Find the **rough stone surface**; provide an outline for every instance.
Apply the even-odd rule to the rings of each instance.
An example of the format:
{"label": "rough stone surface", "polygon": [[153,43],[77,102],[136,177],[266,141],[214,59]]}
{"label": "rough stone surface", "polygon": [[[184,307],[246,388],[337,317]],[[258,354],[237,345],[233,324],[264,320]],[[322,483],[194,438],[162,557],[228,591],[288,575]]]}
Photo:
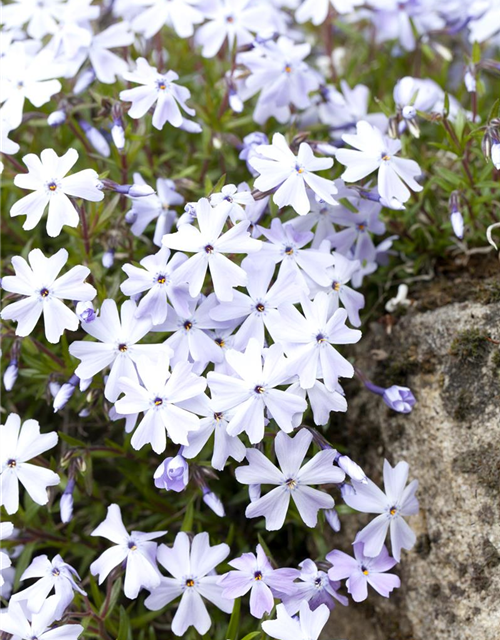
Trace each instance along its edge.
{"label": "rough stone surface", "polygon": [[[500,345],[493,341],[500,341],[500,303],[495,303],[462,302],[423,312],[413,310],[400,319],[389,336],[381,324],[373,324],[359,346],[355,362],[376,384],[410,386],[418,402],[411,415],[400,415],[388,409],[379,398],[351,384],[347,391],[350,402],[347,416],[332,424],[331,429],[341,441],[347,419],[351,456],[364,465],[365,470],[374,481],[381,484],[382,460],[386,456],[392,464],[405,459],[410,465],[410,477],[419,479],[420,514],[409,520],[417,535],[417,546],[410,552],[404,552],[398,571],[404,585],[389,601],[372,592],[365,603],[335,608],[324,637],[354,640],[500,640]],[[332,548],[367,523],[371,516],[357,514],[346,519],[348,532],[332,539]]]}

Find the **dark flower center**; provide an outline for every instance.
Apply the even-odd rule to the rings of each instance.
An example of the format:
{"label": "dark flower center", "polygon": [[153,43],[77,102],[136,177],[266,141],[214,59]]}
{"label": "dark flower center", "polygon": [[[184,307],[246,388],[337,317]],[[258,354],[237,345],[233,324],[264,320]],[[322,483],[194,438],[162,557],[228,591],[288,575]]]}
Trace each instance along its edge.
{"label": "dark flower center", "polygon": [[285,483],[289,489],[295,489],[297,485],[297,484],[296,480],[292,478],[288,478],[285,482]]}
{"label": "dark flower center", "polygon": [[254,574],[254,579],[257,581],[261,581],[263,578],[262,573],[260,571],[256,571]]}
{"label": "dark flower center", "polygon": [[58,568],[54,568],[52,571],[52,575],[57,577],[58,576],[60,575],[60,570]]}
{"label": "dark flower center", "polygon": [[132,540],[131,539],[128,543],[128,549],[132,551],[133,551],[137,550],[137,546],[135,542]]}
{"label": "dark flower center", "polygon": [[161,406],[163,403],[163,399],[158,397],[157,396],[154,400],[154,405],[157,406]]}
{"label": "dark flower center", "polygon": [[186,331],[189,331],[192,327],[193,325],[191,324],[193,323],[188,320],[186,320],[183,325]]}
{"label": "dark flower center", "polygon": [[52,182],[48,184],[48,186],[49,190],[53,192],[57,190],[57,184],[54,182]]}
{"label": "dark flower center", "polygon": [[225,346],[225,342],[223,338],[217,337],[219,338],[215,338],[215,342],[219,347],[223,348]]}
{"label": "dark flower center", "polygon": [[320,577],[317,577],[314,581],[314,583],[316,587],[320,587],[322,583],[322,581]]}
{"label": "dark flower center", "polygon": [[46,288],[42,288],[40,291],[40,295],[44,298],[46,298],[49,294],[49,290]]}
{"label": "dark flower center", "polygon": [[259,394],[263,394],[265,390],[263,386],[257,385],[254,389],[255,393]]}
{"label": "dark flower center", "polygon": [[364,575],[368,575],[369,573],[368,569],[363,565],[361,566],[361,570]]}
{"label": "dark flower center", "polygon": [[223,417],[223,413],[221,412],[218,412],[214,413],[214,418],[216,421],[220,421]]}
{"label": "dark flower center", "polygon": [[262,312],[266,309],[265,308],[264,304],[260,303],[259,302],[256,306],[256,310],[261,313]]}
{"label": "dark flower center", "polygon": [[17,465],[17,463],[15,459],[9,459],[7,462],[7,466],[11,468],[15,468]]}
{"label": "dark flower center", "polygon": [[161,284],[165,284],[166,280],[166,276],[164,275],[159,275],[157,279],[157,283]]}
{"label": "dark flower center", "polygon": [[207,254],[212,254],[214,251],[214,247],[211,245],[209,244],[205,246],[204,249]]}
{"label": "dark flower center", "polygon": [[293,248],[294,247],[288,246],[286,247],[285,248],[285,254],[288,255],[292,255],[294,251]]}
{"label": "dark flower center", "polygon": [[332,290],[339,292],[341,286],[339,282],[335,281],[333,281],[332,284]]}
{"label": "dark flower center", "polygon": [[195,583],[195,582],[192,578],[188,578],[185,583],[187,587],[194,587]]}
{"label": "dark flower center", "polygon": [[389,512],[391,516],[392,516],[396,515],[397,511],[397,509],[394,505],[393,507],[391,507]]}
{"label": "dark flower center", "polygon": [[124,343],[120,343],[118,346],[118,350],[123,353],[125,353],[128,349],[128,348],[127,344]]}
{"label": "dark flower center", "polygon": [[326,339],[324,335],[320,333],[316,336],[316,339],[317,343],[321,343],[326,341]]}

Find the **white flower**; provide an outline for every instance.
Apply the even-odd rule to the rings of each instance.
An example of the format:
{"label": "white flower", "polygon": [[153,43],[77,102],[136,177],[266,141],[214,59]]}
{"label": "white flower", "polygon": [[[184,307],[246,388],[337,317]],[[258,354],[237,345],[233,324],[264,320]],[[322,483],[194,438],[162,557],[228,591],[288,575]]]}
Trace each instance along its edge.
{"label": "white flower", "polygon": [[206,198],[202,198],[197,204],[196,210],[199,229],[189,224],[182,225],[177,233],[164,235],[163,244],[170,248],[195,254],[177,269],[175,273],[178,283],[189,282],[189,294],[194,298],[201,292],[208,268],[212,277],[213,287],[217,298],[222,301],[230,301],[233,297],[233,287],[245,285],[247,281],[247,276],[243,269],[237,265],[223,254],[228,253],[250,253],[261,249],[261,242],[251,238],[247,230],[250,224],[247,220],[240,222],[221,235],[222,230],[227,218],[227,210],[213,209]]}
{"label": "white flower", "polygon": [[[11,559],[8,554],[4,551],[0,549],[0,587],[6,582],[2,573],[4,570],[11,566]],[[9,522],[0,522],[0,541],[8,538],[12,535],[13,531],[13,524]]]}
{"label": "white flower", "polygon": [[[9,122],[11,128],[15,129],[21,124],[25,99],[38,108],[48,102],[53,95],[61,91],[61,83],[54,78],[60,71],[53,61],[52,56],[45,52],[41,52],[31,57],[24,43],[15,42],[8,50],[6,54],[2,59],[2,75],[0,79],[1,96],[0,101],[4,103],[1,110],[2,117]],[[2,11],[4,15],[7,6],[3,6]]]}
{"label": "white flower", "polygon": [[120,318],[115,300],[105,299],[100,310],[100,316],[93,321],[82,325],[86,332],[101,342],[79,341],[73,342],[69,349],[69,353],[82,361],[75,371],[76,375],[82,379],[89,379],[107,367],[112,366],[106,383],[104,393],[106,398],[112,402],[116,401],[120,392],[118,383],[119,377],[125,377],[136,381],[137,375],[135,364],[141,357],[147,357],[150,361],[162,356],[169,356],[171,352],[168,346],[155,344],[140,345],[136,344],[151,330],[152,324],[150,317],[136,318],[136,312],[137,308],[134,302],[130,300],[122,304]]}
{"label": "white flower", "polygon": [[246,219],[245,211],[244,207],[255,202],[253,197],[246,184],[242,183],[237,187],[233,184],[229,184],[222,187],[221,192],[210,195],[210,203],[213,207],[225,212],[226,217],[230,217],[233,223],[239,220]]}
{"label": "white flower", "polygon": [[133,29],[143,34],[146,38],[150,38],[160,31],[161,28],[165,25],[173,28],[179,37],[183,38],[187,38],[192,36],[194,32],[194,25],[203,22],[204,17],[203,14],[196,6],[199,0],[147,0],[139,4],[151,5],[148,9],[142,10],[132,23]]}
{"label": "white flower", "polygon": [[19,482],[23,485],[34,502],[40,505],[47,504],[49,497],[46,487],[58,485],[60,481],[59,475],[48,469],[27,463],[31,459],[52,448],[57,444],[58,436],[56,432],[41,434],[39,424],[36,420],[30,419],[24,422],[21,428],[21,419],[17,414],[11,413],[8,417],[4,425],[0,425],[0,439],[2,446],[0,457],[1,466],[0,477],[0,505],[4,506],[9,515],[17,512],[19,507]]}
{"label": "white flower", "polygon": [[98,187],[98,174],[92,169],[86,169],[69,176],[65,176],[78,160],[78,152],[74,149],[70,149],[60,158],[53,149],[46,149],[41,152],[40,158],[34,154],[24,156],[23,161],[28,168],[28,174],[17,174],[14,179],[14,185],[34,192],[15,203],[10,211],[10,216],[27,215],[23,228],[31,231],[39,222],[48,204],[47,232],[49,236],[54,237],[59,235],[64,224],[73,227],[78,226],[79,218],[78,212],[68,196],[96,202],[104,199],[104,194]]}
{"label": "white flower", "polygon": [[262,623],[262,628],[264,633],[277,640],[318,640],[319,637],[330,615],[330,611],[326,604],[322,604],[313,611],[309,607],[308,602],[304,600],[300,606],[300,620],[295,616],[292,617],[287,611],[284,604],[279,604],[276,609],[276,620],[267,620]]}
{"label": "white flower", "polygon": [[46,554],[34,558],[30,565],[22,574],[21,580],[39,578],[35,583],[12,596],[11,602],[24,602],[27,609],[33,613],[39,613],[51,591],[56,591],[54,600],[57,604],[54,612],[55,620],[61,619],[66,609],[74,598],[74,591],[86,596],[86,592],[77,585],[75,578],[80,579],[75,569],[64,561],[60,555],[56,555],[51,562]]}
{"label": "white flower", "polygon": [[60,16],[63,4],[63,0],[14,0],[16,1],[2,7],[2,23],[6,25],[7,29],[21,27],[27,23],[26,33],[33,39],[42,39],[45,35],[54,33],[57,29],[57,23]]}
{"label": "white flower", "polygon": [[407,201],[411,194],[407,186],[415,192],[421,191],[423,187],[414,180],[422,174],[421,169],[415,161],[395,156],[401,149],[401,142],[383,135],[380,130],[364,121],[357,122],[357,134],[344,134],[342,137],[344,141],[357,149],[338,149],[336,159],[347,167],[341,177],[348,182],[355,182],[378,170],[378,190],[381,197],[388,202],[394,198],[403,203]]}
{"label": "white flower", "polygon": [[295,18],[299,24],[311,20],[315,26],[322,24],[327,18],[330,7],[331,5],[339,14],[344,14],[353,11],[355,7],[363,4],[365,0],[304,0],[296,12]]}
{"label": "white flower", "polygon": [[256,150],[259,154],[248,160],[252,167],[260,174],[255,183],[255,187],[263,192],[278,188],[273,197],[274,202],[281,208],[287,205],[291,205],[299,215],[306,215],[310,210],[310,203],[306,190],[306,184],[318,196],[327,203],[336,204],[331,194],[337,193],[337,189],[333,181],[317,176],[314,172],[333,167],[333,158],[316,158],[307,142],[300,145],[297,156],[291,151],[284,136],[279,133],[274,133],[271,145],[260,145]]}
{"label": "white flower", "polygon": [[140,263],[142,268],[127,264],[122,267],[129,278],[119,286],[126,296],[134,296],[145,291],[148,293],[140,300],[136,313],[137,317],[150,316],[154,325],[158,325],[166,320],[168,308],[167,298],[169,299],[177,313],[188,315],[189,311],[188,303],[190,298],[186,285],[174,285],[175,271],[187,258],[183,253],[175,253],[170,260],[170,249],[163,247],[155,254],[142,259]]}
{"label": "white flower", "polygon": [[91,64],[99,81],[107,84],[111,84],[115,82],[117,76],[121,76],[128,71],[128,63],[117,55],[108,50],[113,48],[126,47],[134,43],[134,34],[130,30],[129,24],[125,22],[113,24],[93,37],[88,53]]}
{"label": "white flower", "polygon": [[221,48],[227,37],[229,51],[232,51],[235,41],[238,47],[253,42],[253,34],[264,29],[268,20],[268,12],[263,3],[256,3],[252,0],[215,0],[214,4],[207,3],[208,7],[204,11],[207,22],[197,30],[195,37],[195,44],[202,46],[202,55],[207,58],[215,56]]}
{"label": "white flower", "polygon": [[62,276],[57,276],[67,261],[69,252],[62,248],[54,255],[47,259],[39,249],[33,249],[28,255],[28,262],[20,256],[13,256],[12,261],[16,275],[2,278],[2,289],[26,297],[5,307],[0,314],[3,320],[13,320],[17,322],[16,335],[27,336],[32,332],[42,313],[44,317],[45,334],[48,341],[54,344],[58,342],[65,329],[76,331],[79,326],[79,319],[75,312],[62,303],[60,299],[68,299],[76,301],[91,301],[97,293],[94,287],[83,280],[91,273],[88,268],[80,265],[74,267]]}
{"label": "white flower", "polygon": [[230,550],[228,545],[224,543],[210,547],[208,533],[200,533],[194,536],[191,544],[187,533],[179,532],[172,548],[160,544],[158,551],[158,561],[174,577],[162,577],[160,586],[153,590],[145,601],[146,608],[157,611],[182,594],[180,603],[173,619],[171,629],[176,636],[183,636],[190,626],[194,626],[198,632],[203,635],[207,633],[211,625],[211,620],[202,598],[206,598],[224,612],[231,613],[234,601],[222,597],[222,587],[216,584],[219,577],[215,574],[215,567],[226,558]]}
{"label": "white flower", "polygon": [[139,360],[137,367],[143,386],[135,379],[119,378],[119,387],[126,395],[115,403],[116,410],[123,415],[132,415],[143,411],[144,416],[134,433],[130,444],[138,450],[148,442],[156,453],[163,453],[167,444],[166,433],[177,444],[187,445],[189,432],[199,430],[200,420],[196,415],[178,405],[204,392],[207,380],[192,373],[192,365],[187,362],[179,362],[169,372],[168,358],[152,366],[149,360]]}
{"label": "white flower", "polygon": [[280,428],[287,432],[293,431],[293,419],[296,414],[302,414],[307,408],[307,404],[303,398],[276,388],[286,383],[290,376],[289,364],[283,355],[281,347],[276,344],[266,350],[264,364],[262,364],[262,347],[255,338],[250,338],[244,354],[233,349],[227,351],[226,356],[227,361],[239,377],[212,372],[208,372],[207,378],[212,395],[212,404],[216,412],[234,411],[227,427],[228,435],[235,436],[245,431],[252,443],[259,443],[264,438],[264,410],[267,409]]}
{"label": "white flower", "polygon": [[111,571],[122,562],[126,562],[124,586],[124,592],[127,598],[135,599],[142,588],[153,589],[160,584],[161,576],[156,564],[157,543],[151,541],[164,535],[166,531],[150,533],[135,531],[129,534],[123,524],[120,507],[115,504],[108,506],[106,519],[90,534],[94,536],[101,536],[115,543],[115,546],[107,550],[96,560],[90,565],[90,571],[93,576],[99,575],[99,584],[102,584]]}
{"label": "white flower", "polygon": [[0,152],[7,155],[12,155],[17,153],[20,148],[19,144],[9,138],[10,130],[11,132],[12,127],[8,121],[3,117],[2,117],[0,121]]}
{"label": "white flower", "polygon": [[136,119],[140,118],[146,114],[152,106],[156,103],[152,121],[153,125],[156,129],[161,130],[166,122],[177,128],[181,127],[184,121],[181,109],[191,116],[195,116],[195,111],[186,105],[186,101],[191,95],[188,89],[175,83],[179,76],[174,71],[170,70],[163,74],[159,73],[155,67],[150,66],[145,58],[140,58],[136,61],[137,67],[136,72],[127,72],[123,74],[124,79],[142,85],[132,89],[128,89],[120,92],[120,99],[124,101],[133,102],[128,112],[129,116]]}
{"label": "white flower", "polygon": [[65,624],[55,628],[50,626],[54,620],[54,611],[57,604],[53,598],[49,598],[40,612],[32,615],[29,620],[27,614],[19,603],[11,600],[7,610],[4,609],[0,614],[0,631],[10,634],[18,640],[76,640],[84,630],[83,626],[78,624]]}
{"label": "white flower", "polygon": [[339,377],[352,377],[354,373],[353,366],[331,344],[350,344],[358,342],[361,337],[361,331],[351,329],[346,326],[347,312],[343,309],[337,309],[332,316],[329,312],[330,300],[326,292],[318,292],[312,302],[303,295],[301,302],[304,316],[292,304],[283,304],[279,309],[279,317],[270,324],[270,331],[275,341],[282,345],[285,352],[289,357],[289,374],[298,373],[301,388],[308,389],[314,386],[317,377],[322,377],[328,390],[335,391]]}
{"label": "white flower", "polygon": [[280,466],[280,470],[261,452],[256,448],[247,449],[246,457],[249,464],[236,469],[236,477],[239,482],[249,485],[258,484],[277,485],[270,492],[252,502],[246,509],[245,514],[247,518],[264,516],[266,520],[266,529],[271,531],[282,529],[291,498],[296,505],[302,519],[308,527],[316,527],[318,509],[331,509],[334,505],[334,499],[329,494],[310,487],[309,485],[340,483],[345,479],[345,473],[333,464],[337,452],[332,449],[320,451],[302,467],[303,462],[312,441],[312,435],[307,429],[301,429],[293,439],[283,432],[278,433],[274,442],[275,451]]}

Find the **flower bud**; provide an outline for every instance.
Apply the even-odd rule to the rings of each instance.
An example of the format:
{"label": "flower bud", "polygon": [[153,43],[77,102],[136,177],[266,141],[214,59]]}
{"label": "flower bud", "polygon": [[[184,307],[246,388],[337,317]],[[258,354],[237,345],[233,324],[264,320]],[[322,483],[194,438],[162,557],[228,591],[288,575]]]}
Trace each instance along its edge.
{"label": "flower bud", "polygon": [[131,197],[146,197],[155,194],[155,190],[148,185],[138,184],[134,184],[129,187],[128,194]]}
{"label": "flower bud", "polygon": [[60,500],[60,515],[62,523],[67,523],[71,521],[73,514],[73,493],[75,485],[74,479],[70,478]]}
{"label": "flower bud", "polygon": [[220,517],[225,517],[225,510],[220,498],[207,487],[203,487],[203,501],[214,513]]}
{"label": "flower bud", "polygon": [[65,122],[67,118],[66,112],[62,108],[51,113],[47,118],[47,124],[52,127],[56,127],[59,126]]}
{"label": "flower bud", "polygon": [[339,532],[341,528],[341,523],[338,515],[334,507],[330,509],[324,510],[325,519],[334,532]]}
{"label": "flower bud", "polygon": [[464,222],[463,217],[460,211],[455,211],[451,213],[450,218],[453,230],[457,238],[462,239],[464,234]]}
{"label": "flower bud", "polygon": [[7,391],[11,391],[17,379],[19,371],[18,365],[18,361],[16,359],[12,359],[7,367],[4,372],[3,379],[4,386]]}
{"label": "flower bud", "polygon": [[114,259],[115,251],[112,249],[107,249],[109,250],[105,251],[102,257],[102,263],[103,267],[107,268],[111,268],[112,267],[114,263]]}
{"label": "flower bud", "polygon": [[65,406],[72,396],[75,390],[76,386],[80,381],[79,377],[74,373],[66,384],[65,382],[59,389],[57,393],[54,398],[53,404],[54,412],[57,412]]}
{"label": "flower bud", "polygon": [[96,77],[93,69],[87,69],[80,73],[74,86],[73,92],[76,96],[84,92],[92,83]]}
{"label": "flower bud", "polygon": [[154,474],[154,483],[157,488],[179,492],[183,491],[187,485],[189,480],[189,468],[188,464],[182,455],[180,454],[174,457],[169,457],[164,460],[157,469]]}
{"label": "flower bud", "polygon": [[358,464],[351,460],[348,456],[344,455],[339,455],[335,461],[340,468],[351,478],[364,484],[368,483],[367,482],[367,476]]}
{"label": "flower bud", "polygon": [[500,170],[500,141],[495,141],[491,147],[491,159],[493,163],[493,164],[497,170]]}
{"label": "flower bud", "polygon": [[111,129],[111,135],[114,143],[118,150],[121,151],[125,148],[125,133],[121,119],[117,119],[113,121]]}
{"label": "flower bud", "polygon": [[402,110],[402,115],[405,120],[411,120],[413,119],[417,116],[417,112],[416,108],[412,105],[406,105]]}
{"label": "flower bud", "polygon": [[96,319],[97,315],[94,309],[91,301],[79,301],[76,306],[76,313],[80,320],[84,323],[88,323],[92,322]]}
{"label": "flower bud", "polygon": [[88,140],[95,150],[100,154],[105,157],[109,157],[111,152],[109,145],[105,137],[101,133],[100,131],[81,118],[79,121],[80,126],[84,132]]}
{"label": "flower bud", "polygon": [[409,388],[394,385],[385,390],[382,397],[385,403],[392,409],[400,413],[410,413],[416,402],[416,400]]}
{"label": "flower bud", "polygon": [[237,92],[234,88],[229,88],[229,105],[233,112],[238,113],[242,113],[244,106],[243,102]]}

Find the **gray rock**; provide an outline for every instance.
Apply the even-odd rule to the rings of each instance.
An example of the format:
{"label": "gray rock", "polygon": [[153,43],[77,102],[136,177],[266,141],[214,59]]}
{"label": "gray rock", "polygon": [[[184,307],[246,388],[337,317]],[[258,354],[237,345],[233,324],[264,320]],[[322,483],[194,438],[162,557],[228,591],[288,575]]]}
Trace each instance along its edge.
{"label": "gray rock", "polygon": [[[500,640],[500,345],[493,341],[500,341],[500,303],[484,304],[463,302],[424,312],[411,311],[397,323],[389,336],[382,324],[374,324],[358,346],[356,363],[374,383],[384,387],[393,384],[410,387],[418,401],[411,415],[402,415],[389,410],[378,396],[372,395],[353,382],[347,390],[349,405],[347,416],[333,421],[328,435],[340,439],[348,427],[349,455],[362,465],[369,476],[381,486],[382,459],[386,456],[392,465],[404,459],[410,464],[410,479],[419,479],[420,514],[409,520],[417,535],[417,544],[411,552],[403,552],[402,563],[396,570],[402,578],[402,587],[387,600],[372,592],[365,603],[335,608],[324,638],[353,640]],[[332,537],[331,546],[347,550],[354,535],[372,517],[357,513],[343,516],[344,532]]]}

